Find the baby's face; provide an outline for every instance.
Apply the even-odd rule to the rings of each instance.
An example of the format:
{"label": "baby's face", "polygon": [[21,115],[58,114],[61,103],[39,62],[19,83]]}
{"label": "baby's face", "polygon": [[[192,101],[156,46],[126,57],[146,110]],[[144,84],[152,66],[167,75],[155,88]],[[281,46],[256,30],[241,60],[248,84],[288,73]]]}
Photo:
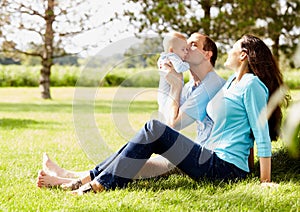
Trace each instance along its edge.
{"label": "baby's face", "polygon": [[180,39],[176,39],[176,42],[173,43],[173,53],[177,54],[182,60],[184,60],[186,55],[187,55],[187,41]]}

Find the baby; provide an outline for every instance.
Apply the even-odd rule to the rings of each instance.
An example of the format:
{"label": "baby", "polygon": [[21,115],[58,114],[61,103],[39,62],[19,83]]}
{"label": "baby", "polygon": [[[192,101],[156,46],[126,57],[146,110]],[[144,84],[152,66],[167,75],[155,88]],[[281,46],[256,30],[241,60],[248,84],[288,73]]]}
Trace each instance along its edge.
{"label": "baby", "polygon": [[[163,42],[164,52],[162,52],[157,62],[158,68],[162,67],[163,64],[169,61],[171,62],[176,72],[181,73],[185,71],[189,70],[189,65],[188,63],[183,61],[187,53],[187,41],[186,37],[182,34],[178,32],[172,32],[174,33],[170,33],[164,38]],[[164,122],[163,118],[164,110],[164,109],[170,88],[170,86],[167,82],[165,78],[166,72],[162,71],[159,71],[160,75],[159,88],[158,93],[159,119]]]}

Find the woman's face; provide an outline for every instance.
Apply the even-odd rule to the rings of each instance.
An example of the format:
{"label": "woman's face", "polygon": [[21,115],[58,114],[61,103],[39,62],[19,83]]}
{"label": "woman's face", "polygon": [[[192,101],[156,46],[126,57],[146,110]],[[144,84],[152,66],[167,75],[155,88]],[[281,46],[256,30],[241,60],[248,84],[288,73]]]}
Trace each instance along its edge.
{"label": "woman's face", "polygon": [[242,52],[241,49],[241,44],[242,40],[238,40],[233,46],[231,50],[228,53],[228,57],[225,63],[224,64],[225,67],[233,70],[237,70],[240,66],[242,62],[241,57]]}

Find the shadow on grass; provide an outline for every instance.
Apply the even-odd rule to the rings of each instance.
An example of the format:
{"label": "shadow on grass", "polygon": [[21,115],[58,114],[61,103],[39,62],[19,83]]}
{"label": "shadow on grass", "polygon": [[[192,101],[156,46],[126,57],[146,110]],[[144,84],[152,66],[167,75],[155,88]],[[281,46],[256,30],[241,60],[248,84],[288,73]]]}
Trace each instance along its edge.
{"label": "shadow on grass", "polygon": [[49,129],[49,125],[53,125],[53,124],[57,125],[60,123],[46,121],[48,122],[40,121],[38,121],[30,119],[19,119],[7,118],[3,118],[5,119],[0,119],[0,128],[4,129],[8,129],[25,128],[45,128]]}
{"label": "shadow on grass", "polygon": [[[289,154],[286,148],[282,148],[272,154],[272,181],[277,182],[275,183],[285,182],[296,181],[300,182],[300,158],[292,158]],[[254,168],[253,173],[255,176],[259,176],[259,171],[260,173],[259,166],[259,162],[256,162]]]}
{"label": "shadow on grass", "polygon": [[[130,183],[128,188],[134,190],[139,190],[148,189],[152,191],[169,190],[195,190],[199,188],[205,188],[206,192],[213,194],[219,189],[226,190],[232,188],[232,185],[236,185],[234,184],[245,181],[243,180],[231,180],[227,181],[217,180],[210,180],[206,178],[202,178],[199,180],[194,180],[184,173],[174,172],[169,175],[161,176],[154,178],[148,179],[136,180]],[[244,180],[251,181],[250,176]]]}
{"label": "shadow on grass", "polygon": [[[157,111],[157,103],[154,101],[146,101],[148,102],[140,101],[136,101],[132,102],[126,101],[116,101],[112,103],[112,101],[96,101],[94,106],[94,102],[89,102],[86,104],[76,104],[77,110],[80,111],[93,111],[101,113],[110,113],[114,112],[123,113],[141,113]],[[31,103],[0,103],[0,111],[7,112],[40,112],[61,113],[59,112],[72,113],[73,111],[73,102],[68,103],[70,104],[53,102],[54,103],[43,103],[39,104]]]}
{"label": "shadow on grass", "polygon": [[281,149],[277,152],[273,154],[272,159],[272,176],[274,180],[278,182],[285,181],[295,180],[300,182],[300,158],[292,158],[289,154],[287,150],[283,148],[284,149]]}
{"label": "shadow on grass", "polygon": [[72,112],[72,104],[57,104],[59,103],[52,104],[44,103],[40,104],[28,103],[0,103],[0,111],[7,112],[17,112],[15,113],[22,112],[51,112],[49,113],[58,112]]}
{"label": "shadow on grass", "polygon": [[[132,182],[128,188],[136,190],[143,189],[149,189],[155,191],[161,190],[194,189],[204,186],[206,189],[211,190],[212,194],[216,191],[217,188],[221,188],[226,190],[226,187],[229,188],[236,183],[233,181],[212,181],[205,179],[200,181],[196,181],[187,176],[187,175],[175,172],[175,173],[171,175],[163,176],[151,179],[139,180]],[[282,148],[273,154],[272,159],[272,181],[279,183],[285,182],[287,183],[293,181],[300,182],[300,158],[291,158],[286,149]],[[259,182],[260,171],[259,170],[259,162],[257,162],[252,173],[250,173],[246,179],[238,181],[237,182],[255,182]]]}

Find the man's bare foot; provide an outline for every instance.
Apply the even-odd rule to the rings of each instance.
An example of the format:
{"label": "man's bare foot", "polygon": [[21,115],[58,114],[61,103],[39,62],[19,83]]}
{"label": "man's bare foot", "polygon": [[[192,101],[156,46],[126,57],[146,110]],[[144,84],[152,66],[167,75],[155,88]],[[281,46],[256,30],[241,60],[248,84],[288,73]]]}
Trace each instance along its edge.
{"label": "man's bare foot", "polygon": [[46,187],[51,187],[60,185],[64,183],[68,183],[72,181],[71,179],[65,178],[61,178],[56,176],[52,176],[47,173],[43,170],[41,170],[38,172],[37,183],[37,187],[41,187],[39,188]]}
{"label": "man's bare foot", "polygon": [[90,171],[80,172],[70,171],[62,168],[50,159],[47,153],[44,153],[43,156],[43,170],[49,174],[53,176],[55,176],[63,178],[80,178],[85,176],[90,173],[88,172]]}
{"label": "man's bare foot", "polygon": [[43,156],[43,170],[48,173],[54,176],[62,177],[66,177],[65,174],[65,170],[60,167],[54,162],[50,159],[47,153],[44,153]]}

